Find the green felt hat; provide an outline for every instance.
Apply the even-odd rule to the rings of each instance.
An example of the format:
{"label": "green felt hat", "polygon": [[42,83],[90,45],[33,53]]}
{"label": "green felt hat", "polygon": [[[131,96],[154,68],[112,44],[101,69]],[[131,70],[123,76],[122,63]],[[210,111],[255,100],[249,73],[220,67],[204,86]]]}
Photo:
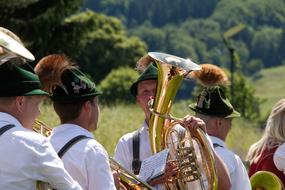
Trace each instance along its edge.
{"label": "green felt hat", "polygon": [[97,89],[95,83],[89,79],[86,75],[79,70],[80,69],[72,68],[74,69],[69,69],[65,70],[61,76],[61,81],[63,85],[59,86],[59,85],[55,87],[52,91],[51,99],[56,102],[59,102],[66,103],[79,101],[91,99],[91,98],[102,94],[102,92]]}
{"label": "green felt hat", "polygon": [[198,99],[197,103],[189,105],[190,109],[198,113],[211,116],[215,116],[225,118],[231,118],[240,117],[240,113],[239,113],[235,110],[234,109],[232,105],[226,96],[224,91],[221,87],[217,86],[213,87],[208,87],[203,89],[203,90],[198,97]]}
{"label": "green felt hat", "polygon": [[[41,84],[39,79],[38,76],[29,70],[22,68],[22,66],[18,66],[12,62],[16,61],[16,60],[19,62],[23,61],[19,58],[13,58],[0,66],[0,97],[24,96],[39,95],[48,95],[45,91],[41,90]],[[25,66],[24,64],[23,67]]]}
{"label": "green felt hat", "polygon": [[153,64],[155,63],[151,63],[133,84],[131,85],[130,90],[131,93],[135,98],[137,94],[137,88],[138,84],[142,81],[149,80],[154,80],[158,78],[158,72],[157,67]]}

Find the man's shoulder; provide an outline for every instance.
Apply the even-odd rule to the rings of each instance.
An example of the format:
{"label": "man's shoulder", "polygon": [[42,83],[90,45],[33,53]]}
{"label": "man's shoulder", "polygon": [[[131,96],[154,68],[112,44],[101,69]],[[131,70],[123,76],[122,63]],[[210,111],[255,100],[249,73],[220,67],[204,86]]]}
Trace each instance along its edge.
{"label": "man's shoulder", "polygon": [[216,148],[215,149],[215,150],[226,164],[228,167],[230,171],[233,171],[237,168],[242,167],[239,165],[243,165],[241,158],[236,154],[232,151],[224,147],[218,147]]}
{"label": "man's shoulder", "polygon": [[233,161],[238,157],[240,157],[234,153],[234,152],[229,149],[225,147],[221,147],[217,146],[219,147],[215,147],[215,151],[222,157],[224,157]]}
{"label": "man's shoulder", "polygon": [[42,135],[31,130],[26,129],[22,129],[18,130],[18,129],[12,132],[14,133],[11,134],[16,140],[25,142],[26,143],[32,143],[36,145],[40,145],[44,142],[46,142],[48,141],[47,138]]}
{"label": "man's shoulder", "polygon": [[124,134],[119,140],[119,144],[121,142],[127,142],[132,141],[132,140],[135,135],[137,131],[138,130],[134,131]]}
{"label": "man's shoulder", "polygon": [[78,146],[79,148],[82,147],[82,150],[79,151],[86,152],[88,154],[104,155],[104,156],[108,155],[106,150],[103,146],[103,145],[93,138],[86,138],[88,139],[83,139],[82,141],[78,143]]}

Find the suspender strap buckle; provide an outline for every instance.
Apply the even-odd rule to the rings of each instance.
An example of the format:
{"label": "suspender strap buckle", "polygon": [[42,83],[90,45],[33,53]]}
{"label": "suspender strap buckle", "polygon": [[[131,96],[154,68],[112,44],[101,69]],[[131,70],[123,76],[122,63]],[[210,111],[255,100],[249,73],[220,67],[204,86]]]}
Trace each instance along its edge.
{"label": "suspender strap buckle", "polygon": [[140,170],[141,164],[141,160],[137,159],[133,159],[132,166],[133,170],[135,175],[138,175]]}

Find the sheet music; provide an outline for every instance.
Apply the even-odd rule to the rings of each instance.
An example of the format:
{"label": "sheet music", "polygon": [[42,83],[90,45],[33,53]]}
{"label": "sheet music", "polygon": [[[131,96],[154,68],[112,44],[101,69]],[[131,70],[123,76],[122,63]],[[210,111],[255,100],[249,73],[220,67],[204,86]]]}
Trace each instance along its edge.
{"label": "sheet music", "polygon": [[166,149],[162,151],[147,158],[142,161],[141,168],[139,174],[139,178],[143,180],[144,181],[148,181],[157,177],[163,174],[164,174],[167,160],[169,152],[169,149]]}

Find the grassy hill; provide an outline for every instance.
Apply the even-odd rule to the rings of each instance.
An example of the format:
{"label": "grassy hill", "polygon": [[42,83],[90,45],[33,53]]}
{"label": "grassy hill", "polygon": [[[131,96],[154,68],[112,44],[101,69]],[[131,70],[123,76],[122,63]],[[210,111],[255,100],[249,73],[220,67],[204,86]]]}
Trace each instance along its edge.
{"label": "grassy hill", "polygon": [[285,70],[285,66],[278,66],[280,67],[276,67],[262,70],[259,75],[254,81],[253,79],[253,84],[256,89],[256,94],[258,97],[266,99],[266,100],[261,106],[262,116],[266,116],[270,111],[273,105],[279,100],[283,98],[285,98]]}

